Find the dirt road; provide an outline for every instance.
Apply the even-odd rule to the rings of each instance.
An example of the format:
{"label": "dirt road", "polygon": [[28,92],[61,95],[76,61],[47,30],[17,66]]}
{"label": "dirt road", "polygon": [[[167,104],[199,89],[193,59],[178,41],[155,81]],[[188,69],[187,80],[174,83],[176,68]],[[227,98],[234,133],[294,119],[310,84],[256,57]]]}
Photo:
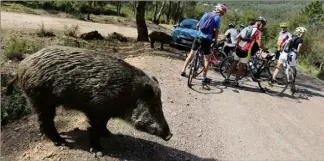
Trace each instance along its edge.
{"label": "dirt road", "polygon": [[[155,75],[160,81],[165,115],[175,136],[167,143],[155,137],[136,131],[131,127],[119,120],[113,120],[107,124],[112,132],[121,134],[102,140],[105,150],[105,157],[101,160],[133,160],[137,161],[152,160],[249,160],[324,160],[323,150],[324,144],[324,91],[324,83],[310,76],[300,74],[297,83],[302,92],[308,99],[303,97],[293,98],[288,96],[284,97],[272,97],[259,92],[256,82],[244,81],[245,88],[239,89],[220,85],[221,75],[210,70],[209,75],[214,81],[210,86],[210,90],[202,89],[200,85],[193,86],[194,90],[190,89],[186,86],[186,78],[180,77],[179,74],[183,61],[159,56],[127,57],[126,61],[142,69],[151,75]],[[88,148],[87,134],[84,130],[86,126],[85,118],[78,112],[59,110],[57,114],[56,125],[63,136],[75,142],[72,149],[56,147],[46,139],[41,139],[38,135],[38,126],[34,115],[14,123],[3,129],[1,134],[2,148],[2,160],[96,160],[87,152]],[[8,17],[12,13],[7,13],[1,18],[7,20],[5,26],[9,27],[9,24],[21,24],[18,26],[34,26],[29,24],[30,20]],[[127,32],[123,31],[123,35],[132,36],[135,29],[127,28]],[[90,26],[100,28],[104,24],[89,24]],[[44,18],[51,22],[55,21],[62,22],[58,19]],[[64,19],[63,21],[72,23],[76,21]],[[110,32],[117,28],[111,25]],[[33,14],[29,17],[37,19]],[[74,130],[77,126],[81,130]],[[195,83],[201,83],[197,79]],[[24,15],[27,19],[29,15]]]}
{"label": "dirt road", "polygon": [[[61,29],[63,30],[65,25],[69,26],[78,24],[80,28],[80,32],[82,33],[91,31],[96,30],[103,35],[106,36],[110,33],[115,32],[122,33],[128,36],[128,37],[132,37],[137,38],[137,29],[132,27],[128,27],[124,25],[109,24],[105,24],[89,22],[73,19],[44,16],[19,13],[5,12],[1,12],[1,28],[6,29],[39,29],[41,24],[44,23],[45,28],[50,29],[57,29],[55,30]],[[148,31],[151,32],[150,28]]]}

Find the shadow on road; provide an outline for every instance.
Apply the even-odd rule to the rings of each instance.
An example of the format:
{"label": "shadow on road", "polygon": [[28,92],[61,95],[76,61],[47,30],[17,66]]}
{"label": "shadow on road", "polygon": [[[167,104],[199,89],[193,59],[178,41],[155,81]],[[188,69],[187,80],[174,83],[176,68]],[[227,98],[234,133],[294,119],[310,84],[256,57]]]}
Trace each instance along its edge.
{"label": "shadow on road", "polygon": [[[159,144],[158,143],[129,136],[120,134],[117,134],[101,140],[101,144],[103,145],[104,151],[104,156],[108,156],[121,159],[120,160],[145,161],[153,160],[166,161],[188,161],[186,160],[195,161],[217,161],[217,159],[205,159],[189,153]],[[75,141],[71,146],[72,149],[80,149],[89,152],[89,143],[88,132],[84,130],[72,130],[72,131],[61,133],[61,135],[66,135]]]}
{"label": "shadow on road", "polygon": [[[198,93],[205,94],[220,94],[224,92],[223,88],[220,87],[220,82],[215,81],[211,81],[211,82],[207,84],[203,84],[201,83],[202,79],[203,78],[195,78],[194,80],[196,81],[192,82],[192,86],[191,87],[187,87],[194,91]],[[188,77],[187,75],[185,80],[187,81]]]}

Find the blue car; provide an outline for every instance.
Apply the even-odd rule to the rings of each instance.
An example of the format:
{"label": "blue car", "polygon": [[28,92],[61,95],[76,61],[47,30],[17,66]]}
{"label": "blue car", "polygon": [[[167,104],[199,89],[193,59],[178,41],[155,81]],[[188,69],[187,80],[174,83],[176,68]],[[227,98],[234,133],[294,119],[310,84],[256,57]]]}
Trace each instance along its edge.
{"label": "blue car", "polygon": [[174,45],[183,46],[181,47],[191,48],[193,41],[196,36],[198,31],[197,32],[196,26],[198,22],[198,20],[192,19],[183,19],[180,24],[174,26],[175,29],[172,31],[171,35],[173,39],[174,43]]}

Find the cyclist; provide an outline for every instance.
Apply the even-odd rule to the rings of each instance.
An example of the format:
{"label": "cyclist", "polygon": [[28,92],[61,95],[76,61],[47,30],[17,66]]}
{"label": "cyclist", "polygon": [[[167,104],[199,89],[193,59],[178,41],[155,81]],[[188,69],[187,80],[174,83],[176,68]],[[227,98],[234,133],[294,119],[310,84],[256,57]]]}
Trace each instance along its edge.
{"label": "cyclist", "polygon": [[280,24],[281,30],[279,33],[277,44],[277,51],[275,53],[276,55],[275,59],[276,57],[276,64],[278,64],[278,60],[281,52],[286,41],[290,38],[291,38],[292,35],[287,31],[288,24],[286,23],[282,23]]}
{"label": "cyclist", "polygon": [[230,51],[234,52],[235,47],[237,42],[236,39],[236,38],[238,34],[238,32],[236,28],[234,27],[236,27],[236,23],[233,21],[229,21],[228,27],[230,28],[225,32],[225,37],[221,40],[226,40],[225,42],[224,49],[224,53],[225,51],[226,55],[229,55]]}
{"label": "cyclist", "polygon": [[245,29],[245,25],[244,24],[240,24],[240,28],[238,30],[238,34],[244,27]]}
{"label": "cyclist", "polygon": [[[226,13],[227,9],[225,5],[221,4],[217,4],[215,10],[215,11],[209,13],[205,13],[196,26],[199,30],[197,33],[197,37],[194,39],[191,50],[186,59],[184,63],[183,68],[181,73],[181,77],[186,75],[185,71],[186,71],[187,66],[191,60],[194,54],[196,54],[198,47],[201,46],[203,52],[204,58],[204,65],[203,78],[202,83],[208,83],[212,80],[206,77],[208,69],[209,63],[211,46],[213,37],[214,38],[216,42],[218,37],[219,32],[221,19],[219,18],[222,16]],[[214,20],[214,24],[212,24],[207,33],[202,32],[200,26],[201,26],[211,18],[215,19]]]}
{"label": "cyclist", "polygon": [[[280,54],[279,60],[275,70],[272,77],[271,84],[277,81],[275,79],[279,71],[279,70],[282,66],[282,64],[288,61],[289,62],[289,66],[291,66],[294,72],[294,78],[296,78],[297,72],[296,67],[295,69],[296,63],[296,54],[299,54],[302,46],[303,42],[302,36],[305,34],[306,30],[306,28],[302,27],[297,27],[295,31],[295,32],[294,36],[293,34],[290,40],[292,41],[291,46],[291,52],[288,53],[284,51]],[[295,81],[294,79],[292,83],[291,90],[292,94],[295,93],[296,90],[295,85]],[[288,54],[289,56],[289,60],[287,60],[288,58]],[[287,40],[286,44],[288,42]]]}
{"label": "cyclist", "polygon": [[245,65],[249,60],[251,55],[251,51],[255,43],[257,43],[258,47],[264,50],[266,50],[263,45],[261,41],[261,32],[262,28],[264,28],[267,22],[267,20],[266,19],[262,17],[258,17],[255,21],[253,27],[252,25],[252,29],[251,40],[246,41],[242,40],[241,40],[240,36],[241,32],[237,37],[237,42],[236,51],[234,54],[234,60],[230,67],[230,69],[229,73],[223,82],[225,85],[225,83],[229,83],[229,78],[231,74],[235,69],[237,65],[238,64],[239,64],[239,68],[237,74],[236,72],[236,77],[235,81],[233,85],[237,87],[241,87],[241,86],[238,81],[240,77],[244,72]]}

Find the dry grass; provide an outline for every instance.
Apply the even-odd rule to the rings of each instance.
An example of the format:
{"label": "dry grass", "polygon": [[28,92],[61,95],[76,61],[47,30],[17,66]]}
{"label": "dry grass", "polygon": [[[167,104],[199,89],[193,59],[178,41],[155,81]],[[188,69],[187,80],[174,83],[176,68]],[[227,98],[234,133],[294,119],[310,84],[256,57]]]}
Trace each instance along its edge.
{"label": "dry grass", "polygon": [[65,25],[64,28],[64,32],[65,36],[76,37],[77,37],[77,36],[79,33],[80,29],[79,25],[73,25],[69,26]]}

